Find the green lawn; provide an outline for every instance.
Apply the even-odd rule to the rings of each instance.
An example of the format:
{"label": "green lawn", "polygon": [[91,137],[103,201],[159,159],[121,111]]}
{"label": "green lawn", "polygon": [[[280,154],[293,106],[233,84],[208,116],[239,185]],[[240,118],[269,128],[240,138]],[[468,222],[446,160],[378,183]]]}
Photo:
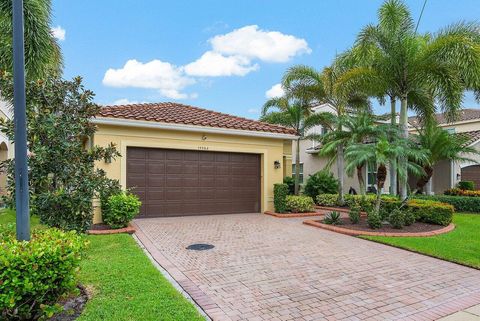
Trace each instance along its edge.
{"label": "green lawn", "polygon": [[432,237],[392,237],[364,236],[363,238],[399,247],[440,258],[446,260],[463,264],[477,268],[480,268],[480,214],[471,214],[459,213],[454,215],[453,221],[456,226],[455,230],[448,233]]}
{"label": "green lawn", "polygon": [[[125,320],[134,321],[139,320],[146,321],[153,320],[172,321],[182,320],[187,321],[204,320],[192,304],[187,300],[170,284],[150,261],[130,235],[123,234],[95,236],[87,236],[90,243],[87,252],[87,257],[82,261],[80,275],[80,282],[93,294],[81,316],[76,320],[83,321],[92,321],[105,320],[120,321]],[[10,210],[0,210],[0,224],[5,224],[15,222],[15,212]],[[32,226],[39,225],[37,218],[32,217]]]}

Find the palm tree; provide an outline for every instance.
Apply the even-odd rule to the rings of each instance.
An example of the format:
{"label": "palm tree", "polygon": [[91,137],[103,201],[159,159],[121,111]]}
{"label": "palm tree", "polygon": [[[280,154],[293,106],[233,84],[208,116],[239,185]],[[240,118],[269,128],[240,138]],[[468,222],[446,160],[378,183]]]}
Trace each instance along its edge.
{"label": "palm tree", "polygon": [[325,123],[324,115],[316,114],[312,114],[309,108],[303,104],[301,100],[285,97],[281,97],[279,98],[273,98],[269,100],[264,104],[260,120],[266,122],[280,125],[292,128],[297,132],[298,137],[296,141],[295,178],[295,194],[298,195],[299,191],[299,179],[300,157],[300,141],[304,139],[309,129],[320,124]]}
{"label": "palm tree", "polygon": [[[434,102],[439,104],[441,110],[446,113],[448,119],[454,119],[461,107],[462,98],[464,90],[473,90],[476,94],[477,99],[480,99],[480,27],[478,23],[458,23],[443,29],[434,35],[429,34],[421,35],[417,34],[414,21],[407,6],[401,0],[388,0],[379,8],[377,25],[368,25],[360,33],[357,38],[355,49],[351,51],[363,63],[346,72],[339,82],[339,86],[350,88],[362,88],[374,96],[387,95],[400,101],[400,122],[402,138],[408,137],[408,120],[407,109],[410,108],[427,118],[435,112]],[[401,197],[406,199],[406,179],[400,181]],[[399,166],[405,166],[406,159],[401,156]]]}
{"label": "palm tree", "polygon": [[422,164],[423,166],[424,174],[418,179],[415,192],[423,189],[427,184],[427,194],[431,194],[431,178],[433,174],[433,168],[435,164],[442,160],[459,161],[464,161],[477,163],[477,161],[471,158],[467,157],[467,155],[479,155],[480,153],[473,147],[466,145],[468,139],[460,133],[458,134],[451,134],[437,125],[435,122],[428,122],[419,130],[418,135],[414,136],[414,141],[422,148],[429,151],[428,159]]}
{"label": "palm tree", "polygon": [[[26,77],[32,79],[41,78],[50,73],[59,73],[62,66],[62,56],[59,46],[50,29],[51,15],[51,0],[24,0],[24,25],[25,47],[25,57]],[[13,68],[12,30],[12,0],[0,0],[0,72],[12,72]]]}
{"label": "palm tree", "polygon": [[392,135],[389,132],[393,129],[380,125],[377,132],[377,136],[374,142],[354,144],[347,147],[345,154],[347,162],[347,170],[352,170],[358,166],[369,162],[375,164],[377,169],[376,180],[377,188],[375,210],[378,214],[380,207],[380,203],[383,186],[386,180],[387,172],[386,166],[391,158],[397,158],[403,154],[407,160],[406,166],[398,169],[398,176],[406,179],[408,172],[419,174],[423,172],[421,167],[418,163],[425,161],[427,157],[427,152],[419,148],[409,140],[402,138],[398,135],[394,141],[389,140]]}
{"label": "palm tree", "polygon": [[[332,65],[325,68],[320,72],[308,66],[302,65],[293,66],[287,70],[282,80],[282,84],[288,94],[290,92],[301,92],[308,97],[310,106],[326,104],[332,106],[335,110],[338,117],[346,114],[349,108],[361,106],[362,107],[368,106],[367,97],[355,89],[348,91],[338,91],[336,85],[339,78],[349,67],[346,60],[336,59]],[[344,185],[344,145],[338,143],[336,153],[337,176],[339,180],[339,201],[342,205],[344,201],[343,193]],[[343,130],[341,122],[336,122],[336,130],[340,132]]]}

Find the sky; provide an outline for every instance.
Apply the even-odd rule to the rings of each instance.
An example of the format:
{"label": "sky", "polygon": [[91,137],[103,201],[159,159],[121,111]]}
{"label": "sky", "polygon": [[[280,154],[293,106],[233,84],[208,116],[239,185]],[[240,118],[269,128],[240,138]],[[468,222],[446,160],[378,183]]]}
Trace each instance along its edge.
{"label": "sky", "polygon": [[[64,77],[68,79],[78,75],[82,76],[86,87],[96,93],[96,102],[103,105],[133,103],[174,101],[250,118],[258,118],[263,103],[270,97],[282,94],[278,84],[285,70],[292,65],[305,64],[320,70],[331,62],[335,55],[351,47],[359,30],[367,24],[376,22],[376,12],[383,1],[379,0],[255,0],[233,1],[229,0],[175,1],[141,0],[53,0],[53,12],[52,31],[59,41],[64,57]],[[480,19],[480,6],[478,0],[428,0],[419,27],[420,32],[434,32],[452,23]],[[414,18],[418,19],[424,0],[407,0],[407,4],[411,9]],[[464,103],[465,108],[472,107],[479,108],[471,94],[467,94]],[[388,108],[375,104],[375,112],[385,112]]]}

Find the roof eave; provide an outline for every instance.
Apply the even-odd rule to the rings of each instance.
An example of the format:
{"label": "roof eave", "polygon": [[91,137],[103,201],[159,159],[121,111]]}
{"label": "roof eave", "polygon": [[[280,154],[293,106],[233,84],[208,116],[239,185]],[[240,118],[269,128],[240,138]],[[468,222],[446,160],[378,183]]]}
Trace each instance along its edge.
{"label": "roof eave", "polygon": [[292,140],[299,138],[297,135],[282,133],[259,131],[245,130],[225,128],[190,125],[174,123],[166,123],[150,121],[128,119],[120,118],[100,117],[92,118],[92,122],[99,125],[108,125],[132,127],[143,128],[150,128],[172,130],[196,132],[204,133],[221,134],[241,136],[260,137],[267,138]]}

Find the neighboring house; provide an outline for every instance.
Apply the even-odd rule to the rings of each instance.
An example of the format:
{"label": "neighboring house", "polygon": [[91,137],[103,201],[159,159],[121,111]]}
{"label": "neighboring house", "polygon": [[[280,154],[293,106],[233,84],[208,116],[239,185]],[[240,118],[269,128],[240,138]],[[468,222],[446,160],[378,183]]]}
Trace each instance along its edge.
{"label": "neighboring house", "polygon": [[[111,142],[115,143],[122,157],[110,163],[101,162],[97,166],[105,171],[110,178],[118,179],[123,187],[130,188],[139,196],[143,203],[140,217],[162,217],[169,216],[243,213],[260,212],[273,209],[273,183],[281,183],[285,175],[291,175],[291,141],[297,137],[292,129],[176,103],[155,103],[103,107],[97,118],[92,121],[99,126],[93,138],[93,145],[106,146]],[[101,213],[96,203],[94,222],[101,222]]]}
{"label": "neighboring house", "polygon": [[[432,179],[432,192],[436,194],[441,194],[447,189],[454,187],[461,180],[473,180],[480,189],[480,165],[468,163],[456,163],[447,161],[443,161],[434,166],[434,173]],[[480,109],[463,109],[457,122],[447,123],[443,114],[437,114],[436,116],[440,126],[453,133],[468,137],[468,144],[480,150]],[[303,184],[309,176],[322,169],[326,168],[329,162],[328,158],[320,156],[318,154],[320,147],[319,143],[311,140],[303,140],[300,146],[300,179]],[[374,165],[369,163],[369,166],[365,166],[363,175],[365,179],[367,189],[370,187],[375,187],[375,178],[376,174]],[[351,178],[345,175],[344,192],[347,193],[352,186],[359,194],[359,186],[356,174],[355,172]],[[313,108],[313,112],[327,112],[336,113],[335,109],[329,105],[325,104]],[[417,117],[409,117],[410,133],[415,133],[415,126],[419,126]],[[320,126],[311,129],[311,133],[320,134],[325,133],[327,129]],[[417,177],[409,177],[409,183],[412,189],[416,186]],[[384,193],[388,193],[390,186],[389,174],[386,179]],[[337,177],[336,163],[332,162],[330,170]],[[293,146],[293,163],[295,163],[295,146]],[[480,157],[476,156],[480,160]]]}
{"label": "neighboring house", "polygon": [[[13,157],[13,146],[6,135],[0,131],[0,163],[8,159]],[[0,118],[5,119],[11,119],[12,115],[9,104],[3,100],[0,99]],[[7,174],[1,171],[0,172],[0,196],[6,192],[6,180]]]}

